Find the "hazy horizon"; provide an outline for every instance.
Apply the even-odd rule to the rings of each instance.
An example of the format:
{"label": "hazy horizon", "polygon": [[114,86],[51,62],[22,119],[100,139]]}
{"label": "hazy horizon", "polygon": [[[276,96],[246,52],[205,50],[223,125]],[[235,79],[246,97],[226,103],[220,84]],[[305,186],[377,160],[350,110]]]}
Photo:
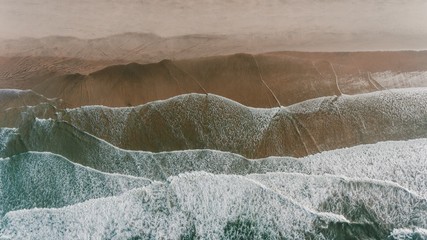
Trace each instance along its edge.
{"label": "hazy horizon", "polygon": [[384,1],[348,0],[342,1],[328,0],[282,0],[264,1],[256,0],[212,1],[208,0],[198,1],[193,0],[185,1],[172,0],[156,1],[132,0],[106,0],[86,1],[82,0],[72,1],[68,0],[60,1],[47,0],[35,1],[22,0],[18,1],[6,0],[0,0],[0,38],[40,37],[53,36],[69,36],[81,38],[96,38],[128,32],[151,33],[164,37],[194,34],[214,34],[229,35],[233,34],[286,35],[290,34],[303,38],[311,34],[322,33],[332,33],[338,36],[349,38],[353,35],[378,34],[417,38],[427,36],[427,29],[424,24],[427,20],[427,2],[419,0],[406,1],[400,0]]}

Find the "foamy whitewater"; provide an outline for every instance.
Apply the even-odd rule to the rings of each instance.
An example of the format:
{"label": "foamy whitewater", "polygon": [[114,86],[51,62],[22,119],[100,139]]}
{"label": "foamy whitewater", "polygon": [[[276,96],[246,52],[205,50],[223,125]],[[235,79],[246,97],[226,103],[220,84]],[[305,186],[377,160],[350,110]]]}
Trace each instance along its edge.
{"label": "foamy whitewater", "polygon": [[[44,112],[25,107],[19,125],[14,128],[0,128],[0,239],[427,239],[427,138],[423,137],[426,132],[427,117],[423,108],[425,89],[407,89],[353,96],[315,99],[285,108],[267,109],[248,108],[217,96],[210,96],[211,129],[216,129],[218,138],[213,140],[237,150],[243,144],[248,149],[257,147],[267,130],[272,131],[274,125],[280,126],[280,121],[272,121],[280,115],[313,113],[332,105],[341,106],[333,111],[354,111],[337,114],[344,119],[359,118],[357,109],[382,111],[391,124],[400,124],[397,131],[405,139],[389,140],[326,151],[300,158],[283,156],[250,159],[241,154],[206,148],[156,152],[123,149],[110,142],[120,142],[132,115],[143,109],[158,111],[167,119],[171,131],[183,141],[189,140],[173,129],[187,123],[187,130],[210,122],[205,118],[195,119],[192,126],[188,120],[197,115],[197,108],[188,110],[186,103],[206,104],[197,100],[205,96],[189,95],[134,108],[111,108],[96,106],[65,110],[57,110],[50,105],[49,115],[34,114]],[[172,107],[179,108],[189,115],[173,117],[169,111],[171,102]],[[114,121],[117,125],[102,129],[103,121]],[[369,99],[382,99],[381,108],[377,108]],[[259,128],[257,132],[239,132],[232,129],[240,124],[239,131]],[[97,135],[83,131],[90,127]],[[422,135],[403,135],[412,131]],[[229,112],[230,116],[214,115],[220,113]],[[246,117],[251,119],[247,122],[240,122]],[[110,136],[107,141],[101,136]]]}

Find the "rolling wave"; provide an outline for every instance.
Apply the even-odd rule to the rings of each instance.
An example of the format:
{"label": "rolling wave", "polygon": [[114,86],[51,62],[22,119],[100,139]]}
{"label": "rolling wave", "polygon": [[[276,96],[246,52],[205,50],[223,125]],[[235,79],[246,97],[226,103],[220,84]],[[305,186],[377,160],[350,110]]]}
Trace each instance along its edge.
{"label": "rolling wave", "polygon": [[[242,176],[226,175],[214,175],[201,172],[195,172],[172,177],[163,183],[154,183],[144,188],[132,190],[119,196],[92,200],[82,203],[58,209],[35,209],[10,212],[3,218],[0,233],[7,238],[27,238],[35,235],[42,239],[86,239],[96,237],[107,239],[155,239],[166,237],[172,239],[228,239],[238,237],[256,239],[280,239],[284,237],[291,239],[327,239],[351,237],[355,235],[362,238],[383,239],[392,234],[394,230],[412,226],[422,230],[427,227],[426,219],[427,201],[398,186],[376,181],[365,181],[327,176],[312,176],[297,174],[271,174]],[[320,186],[326,189],[322,194],[315,190]],[[296,201],[303,199],[302,203]],[[382,201],[388,199],[395,201]]]}

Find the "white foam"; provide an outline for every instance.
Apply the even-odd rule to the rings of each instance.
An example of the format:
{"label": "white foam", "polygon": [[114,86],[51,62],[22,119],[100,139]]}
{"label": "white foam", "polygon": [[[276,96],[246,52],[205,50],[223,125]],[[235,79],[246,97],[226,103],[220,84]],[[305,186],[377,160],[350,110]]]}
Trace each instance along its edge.
{"label": "white foam", "polygon": [[117,195],[131,189],[147,185],[152,182],[147,179],[101,173],[101,172],[74,164],[61,156],[50,153],[43,153],[29,152],[13,156],[10,158],[0,159],[0,203],[0,217],[10,211],[21,209],[40,207],[61,207],[95,198]]}
{"label": "white foam", "polygon": [[[200,172],[171,177],[166,183],[154,183],[144,188],[132,190],[120,196],[96,199],[59,209],[37,209],[9,212],[2,220],[0,235],[23,239],[35,236],[40,239],[88,239],[93,238],[128,239],[132,237],[177,239],[192,232],[203,239],[218,239],[227,235],[227,229],[237,225],[247,224],[248,228],[253,230],[253,239],[286,236],[290,239],[300,239],[310,233],[323,239],[321,234],[314,229],[321,226],[327,227],[329,223],[340,222],[351,224],[349,220],[337,213],[341,212],[352,215],[338,205],[329,212],[319,212],[314,205],[308,208],[295,201],[305,195],[307,187],[313,191],[323,183],[330,185],[324,187],[329,189],[320,200],[313,194],[304,196],[315,201],[328,203],[328,197],[336,197],[335,192],[345,194],[346,188],[340,189],[340,185],[352,184],[356,186],[348,191],[351,206],[357,207],[356,203],[375,208],[371,214],[375,217],[381,208],[388,207],[390,211],[383,211],[376,221],[388,227],[417,225],[421,228],[426,226],[425,218],[414,222],[414,216],[425,214],[426,208],[417,201],[419,198],[396,186],[385,183],[362,182],[355,180],[324,176],[290,175],[282,174],[283,180],[277,175],[272,174],[248,176],[215,175]],[[267,182],[273,180],[276,187],[281,186],[280,190]],[[395,196],[403,203],[393,202]],[[346,205],[346,200],[342,198],[341,203]],[[289,181],[293,177],[298,177],[293,181]],[[383,201],[390,198],[391,202]],[[372,194],[373,189],[378,192]],[[285,188],[294,189],[290,191]]]}

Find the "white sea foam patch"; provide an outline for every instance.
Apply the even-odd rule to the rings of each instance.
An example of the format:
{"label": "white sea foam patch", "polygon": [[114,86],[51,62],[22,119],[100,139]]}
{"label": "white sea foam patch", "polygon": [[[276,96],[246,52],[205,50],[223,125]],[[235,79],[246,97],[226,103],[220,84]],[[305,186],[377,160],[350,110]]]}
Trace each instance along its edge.
{"label": "white sea foam patch", "polygon": [[250,160],[236,154],[212,150],[189,150],[157,153],[123,150],[97,138],[82,132],[65,123],[59,123],[52,120],[36,120],[25,134],[22,140],[27,148],[33,151],[49,151],[63,156],[72,161],[104,172],[124,174],[164,181],[170,176],[193,171],[204,171],[219,174],[235,174],[242,175],[254,173],[279,172],[291,172],[339,175],[360,178],[376,179],[395,182],[406,188],[427,198],[427,139],[420,139],[404,141],[392,141],[329,151],[299,159],[286,157],[272,157],[264,159]]}
{"label": "white sea foam patch", "polygon": [[427,239],[427,229],[415,228],[407,229],[409,228],[404,228],[402,229],[394,229],[390,236],[391,239],[402,240],[414,240],[412,239],[419,240],[417,239],[422,240]]}
{"label": "white sea foam patch", "polygon": [[[0,128],[0,157],[4,157],[5,156],[11,151],[9,146],[8,145],[15,142],[16,139],[18,135],[18,132],[16,128]],[[14,151],[15,149],[11,150]]]}
{"label": "white sea foam patch", "polygon": [[404,187],[413,191],[427,199],[427,139],[416,139],[405,141],[392,141],[376,143],[377,144],[362,145],[349,148],[327,151],[300,159],[311,174],[329,174],[372,179],[376,179],[395,182]]}
{"label": "white sea foam patch", "polygon": [[[159,124],[163,126],[170,135],[185,146],[193,146],[194,142],[188,131],[194,131],[198,144],[205,144],[207,148],[219,145],[224,146],[228,149],[243,149],[252,153],[257,147],[278,109],[266,109],[250,108],[228,99],[216,95],[186,94],[164,100],[151,102],[137,107],[113,108],[98,106],[92,106],[73,109],[66,109],[60,118],[83,130],[105,139],[117,146],[122,144],[122,140],[142,134],[153,134],[153,142],[166,145],[168,143],[155,141]],[[160,122],[152,122],[153,118],[158,117]]]}
{"label": "white sea foam patch", "polygon": [[[385,225],[407,225],[416,224],[422,226],[427,225],[427,200],[404,188],[397,184],[383,181],[368,179],[359,179],[326,175],[311,175],[291,173],[272,173],[268,174],[250,175],[246,177],[254,180],[275,191],[287,196],[305,207],[319,211],[325,211],[343,215],[349,220],[355,222],[362,222],[370,218],[370,221],[379,222]],[[385,197],[387,201],[379,201]],[[416,205],[417,210],[413,210]],[[408,215],[411,220],[407,219]]]}
{"label": "white sea foam patch", "polygon": [[45,153],[27,152],[7,158],[0,159],[0,217],[8,212],[20,209],[61,207],[96,198],[118,195],[131,189],[141,187],[150,184],[152,181],[142,178],[104,173],[79,165],[75,164],[60,156],[50,153]]}
{"label": "white sea foam patch", "polygon": [[259,158],[269,156],[300,156],[337,148],[381,141],[410,139],[427,137],[427,113],[425,109],[427,102],[427,88],[395,89],[351,96],[325,97],[309,100],[287,107],[268,109],[249,108],[227,99],[214,95],[186,94],[166,100],[153,102],[133,108],[112,108],[96,106],[66,110],[57,116],[61,120],[66,121],[78,128],[123,148],[146,150],[157,152],[190,149],[214,149],[236,153],[252,158]]}
{"label": "white sea foam patch", "polygon": [[242,175],[254,173],[279,172],[291,172],[340,175],[350,177],[375,179],[395,182],[408,189],[417,193],[422,196],[427,197],[427,139],[420,139],[404,141],[392,141],[329,151],[299,159],[286,157],[272,157],[264,159],[250,160],[236,154],[210,150],[192,150],[156,153],[137,151],[131,151],[123,150],[101,140],[77,130],[70,125],[49,120],[36,120],[23,140],[28,148],[34,151],[49,151],[64,156],[70,160],[104,172],[124,174],[164,181],[170,176],[177,175],[181,173],[195,171],[204,171],[219,174],[235,174]]}
{"label": "white sea foam patch", "polygon": [[7,143],[11,141],[10,140],[11,135],[15,134],[16,133],[16,129],[12,128],[0,128],[0,152],[3,152],[6,148]]}
{"label": "white sea foam patch", "polygon": [[[239,237],[246,239],[273,239],[277,238],[302,239],[309,236],[313,239],[330,239],[334,236],[350,237],[356,233],[358,237],[385,238],[396,228],[426,228],[427,201],[396,185],[378,181],[368,181],[330,176],[316,176],[288,174],[271,174],[242,176],[228,175],[215,175],[202,172],[195,172],[169,178],[165,183],[157,182],[143,188],[132,190],[120,196],[97,199],[58,209],[35,209],[10,212],[2,220],[0,235],[12,239],[88,239],[92,238],[111,239],[157,239],[162,238],[175,239],[190,238],[215,239]],[[311,194],[320,186],[327,190],[322,193]]]}

